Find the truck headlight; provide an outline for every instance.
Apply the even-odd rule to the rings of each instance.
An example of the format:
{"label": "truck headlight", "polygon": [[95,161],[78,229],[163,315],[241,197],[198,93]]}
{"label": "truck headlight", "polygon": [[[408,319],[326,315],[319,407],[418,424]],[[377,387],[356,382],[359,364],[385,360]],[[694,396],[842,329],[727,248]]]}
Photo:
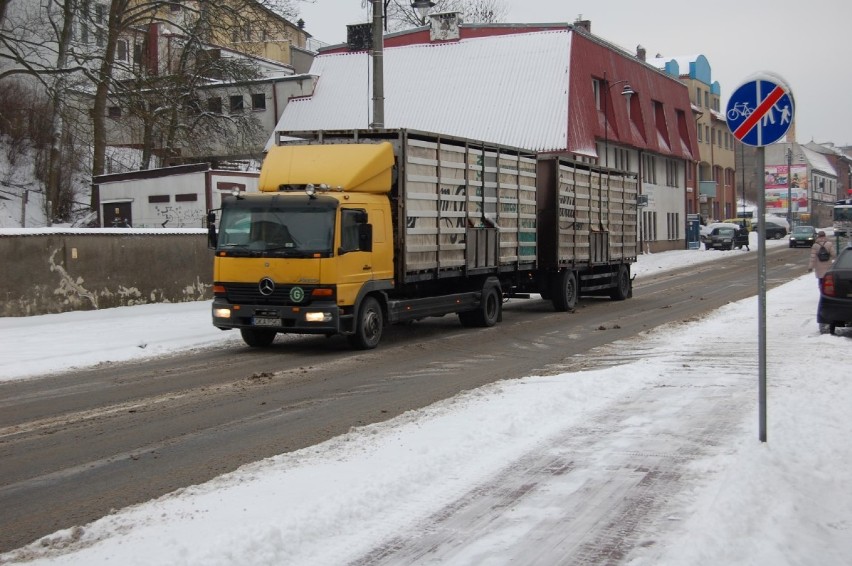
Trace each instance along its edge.
{"label": "truck headlight", "polygon": [[213,309],[213,318],[231,318],[231,309],[223,307],[218,307]]}
{"label": "truck headlight", "polygon": [[305,318],[306,322],[329,322],[333,319],[331,313],[325,312],[305,312]]}

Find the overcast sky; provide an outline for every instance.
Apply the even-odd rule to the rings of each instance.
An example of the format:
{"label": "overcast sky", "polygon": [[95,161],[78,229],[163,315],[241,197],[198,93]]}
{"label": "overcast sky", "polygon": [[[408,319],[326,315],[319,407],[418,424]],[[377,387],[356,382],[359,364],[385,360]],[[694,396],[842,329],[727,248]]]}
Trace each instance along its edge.
{"label": "overcast sky", "polygon": [[[714,80],[720,82],[723,105],[727,104],[728,96],[754,73],[768,71],[783,77],[792,89],[796,102],[796,134],[798,142],[833,142],[839,145],[852,145],[852,111],[849,94],[852,90],[852,74],[846,70],[848,22],[852,21],[852,3],[847,0],[812,0],[806,3],[787,0],[716,0],[703,12],[695,12],[699,5],[673,0],[658,0],[650,4],[633,0],[504,0],[509,9],[507,23],[573,22],[580,16],[591,21],[594,34],[631,52],[640,44],[645,47],[649,58],[659,53],[667,57],[702,54],[709,58]],[[344,43],[347,24],[368,21],[367,0],[308,0],[301,4],[301,17],[306,21],[306,30],[319,40],[328,43]]]}

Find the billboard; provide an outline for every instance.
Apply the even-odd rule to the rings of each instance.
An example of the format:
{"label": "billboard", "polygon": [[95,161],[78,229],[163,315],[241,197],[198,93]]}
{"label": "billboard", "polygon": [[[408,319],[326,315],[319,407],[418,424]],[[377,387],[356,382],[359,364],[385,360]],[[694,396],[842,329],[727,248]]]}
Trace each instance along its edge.
{"label": "billboard", "polygon": [[[766,213],[785,214],[789,211],[802,213],[809,212],[807,165],[767,165],[765,169]],[[791,208],[788,204],[788,177],[790,181]]]}

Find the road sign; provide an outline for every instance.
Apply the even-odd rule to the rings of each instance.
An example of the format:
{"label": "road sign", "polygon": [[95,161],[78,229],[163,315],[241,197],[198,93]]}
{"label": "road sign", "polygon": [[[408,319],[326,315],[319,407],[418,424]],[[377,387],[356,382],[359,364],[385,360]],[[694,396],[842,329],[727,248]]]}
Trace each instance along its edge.
{"label": "road sign", "polygon": [[782,78],[767,73],[756,75],[736,89],[730,98],[726,112],[727,125],[733,135],[744,144],[756,147],[760,147],[774,143],[785,135],[791,124],[794,114],[794,102],[792,92]]}

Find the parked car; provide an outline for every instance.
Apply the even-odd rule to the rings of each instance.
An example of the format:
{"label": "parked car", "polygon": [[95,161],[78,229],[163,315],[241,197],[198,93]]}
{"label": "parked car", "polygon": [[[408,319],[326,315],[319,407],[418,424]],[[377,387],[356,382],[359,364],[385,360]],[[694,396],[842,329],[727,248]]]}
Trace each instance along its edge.
{"label": "parked car", "polygon": [[766,239],[780,239],[787,235],[788,232],[786,227],[774,222],[766,221],[765,224],[765,235]]}
{"label": "parked car", "polygon": [[707,240],[711,233],[715,228],[725,227],[734,228],[735,230],[739,228],[739,225],[730,223],[714,222],[700,227],[700,241],[706,244]]}
{"label": "parked car", "polygon": [[820,287],[820,299],[818,304],[817,319],[821,333],[829,333],[834,334],[837,327],[852,326],[852,245],[840,251],[832,265],[823,277]]}
{"label": "parked car", "polygon": [[815,240],[817,233],[815,227],[802,225],[800,226],[796,226],[790,234],[789,243],[789,247],[793,248],[801,246],[806,247],[811,247]]}
{"label": "parked car", "polygon": [[739,227],[735,225],[729,226],[714,227],[705,239],[705,249],[709,250],[713,249],[726,250],[732,250],[737,243],[737,234]]}

